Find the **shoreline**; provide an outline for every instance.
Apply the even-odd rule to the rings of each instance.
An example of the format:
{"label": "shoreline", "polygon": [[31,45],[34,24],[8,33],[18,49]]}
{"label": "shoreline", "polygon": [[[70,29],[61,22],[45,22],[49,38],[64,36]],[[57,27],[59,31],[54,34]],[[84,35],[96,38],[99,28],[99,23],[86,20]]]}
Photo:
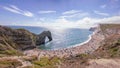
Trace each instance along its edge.
{"label": "shoreline", "polygon": [[[91,40],[93,35],[95,34],[93,30],[92,34],[89,35],[87,40],[81,43],[76,44],[65,48],[55,49],[49,49],[52,50],[60,50],[67,49],[79,46],[81,46],[87,43]],[[44,50],[44,49],[43,48],[43,50]]]}
{"label": "shoreline", "polygon": [[54,50],[42,50],[35,48],[37,49],[35,49],[24,51],[24,54],[29,56],[34,55],[35,55],[40,58],[41,57],[52,57],[57,56],[61,58],[66,57],[79,55],[78,54],[86,53],[90,53],[94,51],[100,46],[100,42],[104,39],[104,36],[100,33],[100,29],[96,29],[90,36],[89,34],[89,39],[86,41],[82,43],[78,44],[77,44],[74,46],[67,48],[60,49]]}
{"label": "shoreline", "polygon": [[89,35],[87,40],[81,43],[73,45],[74,46],[67,47],[70,48],[78,46],[81,46],[87,43],[91,40],[93,35],[94,35],[94,31],[93,33]]}

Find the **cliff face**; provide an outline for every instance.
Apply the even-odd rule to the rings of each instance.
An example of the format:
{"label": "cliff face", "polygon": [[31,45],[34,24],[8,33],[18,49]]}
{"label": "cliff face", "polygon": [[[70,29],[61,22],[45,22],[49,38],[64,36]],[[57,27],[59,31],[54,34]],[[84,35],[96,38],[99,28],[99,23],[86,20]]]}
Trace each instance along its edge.
{"label": "cliff face", "polygon": [[34,39],[36,36],[28,31],[23,29],[17,29],[17,30],[9,28],[9,27],[0,26],[0,47],[1,45],[0,50],[13,49],[17,49],[22,50],[29,47],[35,47],[35,40]]}
{"label": "cliff face", "polygon": [[[47,34],[49,33],[44,31],[42,34],[36,35],[24,29],[12,29],[8,27],[2,26],[0,26],[0,50],[7,50],[11,49],[24,50],[28,48],[35,48],[37,43],[42,42],[44,42],[44,40],[46,36],[46,34]],[[51,37],[50,42],[52,38],[51,35],[51,34],[49,35],[50,39]],[[44,36],[44,38],[42,38],[39,36]],[[41,43],[39,45],[43,44],[45,43]],[[41,40],[39,39],[41,38]]]}
{"label": "cliff face", "polygon": [[100,57],[110,57],[108,58],[113,57],[120,57],[120,53],[119,55],[120,51],[120,24],[102,24],[101,23],[100,28],[102,32],[102,34],[103,34],[105,39],[101,42],[101,46],[96,50],[95,50],[93,54]]}

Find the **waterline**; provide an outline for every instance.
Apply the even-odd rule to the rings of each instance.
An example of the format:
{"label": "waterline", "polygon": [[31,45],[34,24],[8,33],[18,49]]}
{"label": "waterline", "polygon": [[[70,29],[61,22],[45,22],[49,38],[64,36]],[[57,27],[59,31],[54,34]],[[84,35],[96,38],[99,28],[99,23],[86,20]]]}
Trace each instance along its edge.
{"label": "waterline", "polygon": [[63,50],[76,47],[79,46],[81,46],[88,43],[92,38],[92,37],[95,33],[94,31],[93,33],[89,35],[87,40],[81,43],[70,46],[66,48],[64,48],[52,49],[50,50]]}

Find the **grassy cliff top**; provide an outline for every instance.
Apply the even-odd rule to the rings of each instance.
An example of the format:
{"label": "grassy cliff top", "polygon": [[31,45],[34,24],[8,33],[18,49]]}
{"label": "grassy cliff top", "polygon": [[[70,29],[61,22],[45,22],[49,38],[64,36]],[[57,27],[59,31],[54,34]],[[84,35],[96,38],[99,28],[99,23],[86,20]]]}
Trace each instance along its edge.
{"label": "grassy cliff top", "polygon": [[100,24],[100,28],[103,30],[111,28],[120,28],[120,24]]}

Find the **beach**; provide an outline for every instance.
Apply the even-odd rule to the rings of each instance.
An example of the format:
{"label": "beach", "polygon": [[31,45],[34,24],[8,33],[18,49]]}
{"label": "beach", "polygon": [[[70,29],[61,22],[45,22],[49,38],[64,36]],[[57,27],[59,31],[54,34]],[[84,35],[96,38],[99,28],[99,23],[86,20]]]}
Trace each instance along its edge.
{"label": "beach", "polygon": [[66,48],[55,50],[42,50],[35,48],[37,49],[28,50],[24,51],[24,54],[28,56],[30,56],[34,55],[40,58],[41,57],[52,57],[56,56],[62,58],[68,57],[71,56],[75,56],[83,53],[87,53],[87,54],[91,53],[97,49],[101,44],[101,41],[104,40],[104,36],[98,27],[93,33],[90,37],[89,35],[89,39],[87,41],[80,44],[78,44],[73,47]]}

